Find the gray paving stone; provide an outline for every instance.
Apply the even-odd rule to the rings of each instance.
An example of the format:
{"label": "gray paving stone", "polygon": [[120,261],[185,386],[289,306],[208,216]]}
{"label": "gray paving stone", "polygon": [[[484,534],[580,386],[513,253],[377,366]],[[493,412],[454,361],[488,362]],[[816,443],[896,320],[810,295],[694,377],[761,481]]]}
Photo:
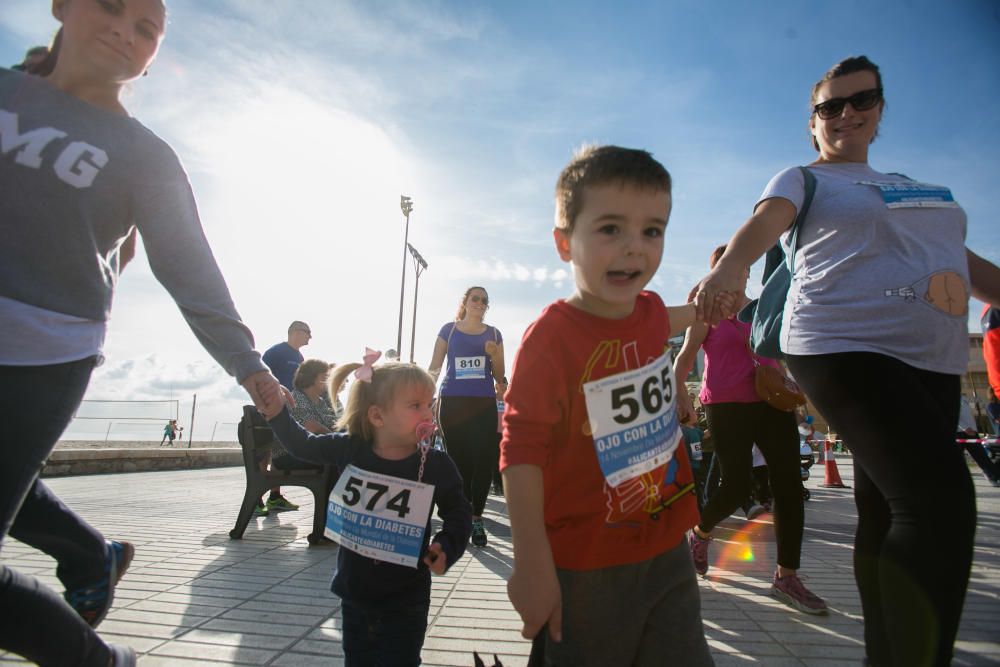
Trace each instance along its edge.
{"label": "gray paving stone", "polygon": [[278,655],[277,651],[257,649],[241,646],[213,645],[181,641],[171,641],[161,645],[152,651],[150,655],[167,657],[219,662],[225,664],[263,665]]}
{"label": "gray paving stone", "polygon": [[[65,501],[107,535],[137,544],[137,556],[116,594],[116,605],[99,630],[106,640],[135,646],[144,666],[171,665],[260,664],[290,667],[342,665],[340,601],[328,591],[337,547],[310,547],[305,538],[311,529],[311,496],[307,491],[288,487],[286,495],[303,509],[251,522],[242,541],[227,538],[243,491],[243,472],[237,468],[56,478],[47,481]],[[863,652],[863,624],[852,572],[852,547],[855,513],[851,492],[811,486],[814,498],[807,505],[802,571],[808,586],[827,599],[832,611],[828,617],[813,617],[791,610],[768,595],[776,547],[766,521],[749,523],[737,517],[720,525],[708,577],[699,580],[705,628],[717,665],[830,666],[859,663]],[[506,580],[513,561],[503,500],[490,496],[486,514],[490,546],[472,550],[443,577],[434,577],[428,634],[423,655],[425,665],[470,665],[473,648],[489,658],[496,651],[506,667],[523,667],[531,645],[520,637],[521,622],[506,597]],[[989,487],[975,471],[980,520],[971,581],[954,661],[956,667],[1000,664],[1000,490]],[[3,562],[60,590],[52,559],[9,538],[4,545]],[[748,533],[753,561],[726,560],[722,546],[740,544]],[[177,510],[176,497],[195,494],[201,502]],[[0,664],[24,665],[14,656],[0,655]],[[844,465],[840,473],[850,485],[850,465]]]}
{"label": "gray paving stone", "polygon": [[335,656],[323,656],[311,654],[305,654],[290,652],[285,652],[273,662],[270,664],[274,667],[342,667],[344,664],[343,658]]}

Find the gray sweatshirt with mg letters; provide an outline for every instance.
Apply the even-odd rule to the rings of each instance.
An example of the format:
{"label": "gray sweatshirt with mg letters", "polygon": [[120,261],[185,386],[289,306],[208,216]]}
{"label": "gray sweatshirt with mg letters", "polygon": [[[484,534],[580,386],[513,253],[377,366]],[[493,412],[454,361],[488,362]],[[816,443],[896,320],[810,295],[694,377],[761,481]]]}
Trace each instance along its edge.
{"label": "gray sweatshirt with mg letters", "polygon": [[202,229],[193,194],[184,169],[170,147],[134,119],[110,113],[60,91],[39,78],[0,68],[0,255],[0,296],[47,311],[102,323],[108,319],[117,278],[117,248],[133,224],[139,228],[153,273],[172,296],[199,341],[224,369],[239,380],[264,369],[249,329],[242,323]]}

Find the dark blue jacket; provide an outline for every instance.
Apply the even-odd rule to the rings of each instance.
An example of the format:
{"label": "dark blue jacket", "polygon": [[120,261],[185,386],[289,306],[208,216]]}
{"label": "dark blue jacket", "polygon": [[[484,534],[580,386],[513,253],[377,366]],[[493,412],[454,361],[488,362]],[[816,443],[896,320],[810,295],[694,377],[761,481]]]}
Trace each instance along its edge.
{"label": "dark blue jacket", "polygon": [[[360,604],[394,605],[430,601],[431,573],[421,559],[417,569],[395,564],[377,561],[341,547],[330,590],[343,599]],[[420,463],[420,451],[402,460],[389,460],[379,457],[373,452],[371,443],[344,433],[310,434],[291,418],[286,409],[268,423],[285,448],[296,457],[311,462],[334,465],[341,471],[350,464],[367,471],[416,481]],[[440,544],[450,567],[463,556],[471,531],[471,506],[464,496],[462,479],[454,463],[445,452],[431,449],[427,455],[422,482],[435,485],[433,501],[443,525],[432,540]],[[427,552],[431,533],[431,520],[429,516],[420,558]]]}

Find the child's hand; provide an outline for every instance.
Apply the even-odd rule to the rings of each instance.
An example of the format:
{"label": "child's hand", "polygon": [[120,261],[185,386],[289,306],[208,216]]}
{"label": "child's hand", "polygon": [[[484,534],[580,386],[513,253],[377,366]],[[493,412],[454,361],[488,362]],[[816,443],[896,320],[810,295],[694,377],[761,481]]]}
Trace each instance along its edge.
{"label": "child's hand", "polygon": [[444,575],[447,565],[447,557],[441,546],[438,542],[434,542],[429,545],[428,551],[422,560],[434,574],[440,575]]}
{"label": "child's hand", "polygon": [[717,310],[721,313],[723,318],[727,318],[735,315],[738,311],[736,307],[738,302],[736,293],[732,292],[720,292],[715,295],[715,305]]}
{"label": "child's hand", "polygon": [[287,389],[281,386],[271,373],[267,371],[260,371],[249,376],[241,383],[252,399],[259,412],[268,420],[280,413],[286,402],[290,402],[294,407],[294,401]]}
{"label": "child's hand", "polygon": [[519,567],[515,561],[514,569],[507,585],[508,596],[523,622],[522,636],[527,639],[533,639],[547,623],[551,638],[556,641],[561,641],[562,610],[561,605],[561,591],[554,567],[542,567],[535,571],[530,568]]}

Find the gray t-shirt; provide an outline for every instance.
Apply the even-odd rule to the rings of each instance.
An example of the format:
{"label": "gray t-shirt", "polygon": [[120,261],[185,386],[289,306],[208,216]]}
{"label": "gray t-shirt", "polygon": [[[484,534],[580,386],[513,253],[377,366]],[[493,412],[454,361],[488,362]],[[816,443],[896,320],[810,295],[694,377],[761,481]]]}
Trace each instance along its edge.
{"label": "gray t-shirt", "polygon": [[[185,171],[169,146],[136,120],[105,111],[64,93],[39,78],[0,68],[0,236],[3,240],[0,262],[0,297],[58,315],[52,322],[89,321],[103,327],[107,320],[118,275],[117,248],[133,224],[139,229],[153,273],[169,292],[201,344],[238,381],[265,368],[253,346],[252,334],[242,323],[203,232],[194,199]],[[0,338],[0,357],[8,360],[22,353],[17,340]],[[11,308],[0,311],[0,323],[24,317],[24,309]]]}
{"label": "gray t-shirt", "polygon": [[[865,163],[841,163],[810,166],[818,184],[801,232],[792,281],[782,323],[781,350],[794,356],[868,350],[893,357],[918,368],[950,374],[964,374],[968,362],[967,323],[970,287],[965,246],[966,216],[946,188],[912,181],[900,175],[879,173]],[[758,203],[777,196],[788,200],[798,209],[804,198],[803,177],[796,167],[779,172],[766,187]],[[790,234],[781,236],[787,254]]]}

